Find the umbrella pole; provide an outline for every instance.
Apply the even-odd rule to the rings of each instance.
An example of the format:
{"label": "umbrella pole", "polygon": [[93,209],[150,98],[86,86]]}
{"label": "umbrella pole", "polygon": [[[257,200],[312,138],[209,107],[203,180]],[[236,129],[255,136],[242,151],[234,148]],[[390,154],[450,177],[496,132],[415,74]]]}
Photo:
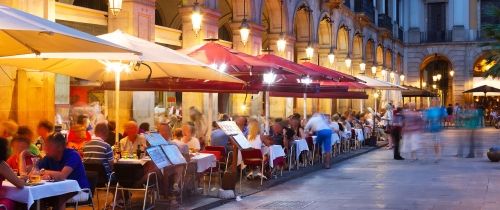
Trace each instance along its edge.
{"label": "umbrella pole", "polygon": [[119,130],[120,126],[119,119],[119,105],[120,97],[119,93],[120,89],[120,71],[114,71],[115,73],[115,121],[116,125],[115,138],[115,146],[116,144],[119,148]]}
{"label": "umbrella pole", "polygon": [[307,100],[306,102],[307,98],[307,93],[304,93],[303,96],[303,118],[305,122],[307,119]]}
{"label": "umbrella pole", "polygon": [[265,130],[266,134],[269,134],[270,124],[270,106],[269,91],[265,91],[264,93],[265,101]]}

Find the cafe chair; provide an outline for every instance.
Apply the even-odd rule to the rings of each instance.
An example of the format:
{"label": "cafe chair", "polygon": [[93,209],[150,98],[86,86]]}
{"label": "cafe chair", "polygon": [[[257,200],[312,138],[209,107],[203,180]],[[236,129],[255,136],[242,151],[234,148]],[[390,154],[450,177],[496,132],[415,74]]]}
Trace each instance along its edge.
{"label": "cafe chair", "polygon": [[215,167],[211,167],[204,171],[203,174],[203,175],[207,175],[208,173],[209,178],[208,191],[212,190],[211,189],[212,174],[215,173],[217,173],[219,178],[219,183],[222,183],[222,172],[220,169],[220,160],[224,158],[222,156],[220,152],[221,151],[216,151],[204,150],[199,152],[202,153],[212,154],[215,156],[216,160],[216,165]]}
{"label": "cafe chair", "polygon": [[226,173],[229,164],[229,160],[231,157],[232,151],[229,151],[226,155],[226,148],[223,146],[205,146],[205,151],[219,151],[221,155],[221,159],[217,161],[219,161],[219,165],[221,165],[221,164],[225,166],[225,170],[224,170]]}
{"label": "cafe chair", "polygon": [[[156,172],[151,172],[147,174],[146,183],[144,184],[137,183],[144,175],[145,171],[142,165],[138,164],[115,164],[114,167],[116,181],[117,181],[115,189],[113,205],[113,210],[115,209],[117,202],[118,191],[121,191],[123,196],[124,200],[132,200],[131,198],[127,199],[125,197],[125,191],[131,192],[136,191],[140,192],[144,192],[144,195],[142,209],[155,209],[156,200],[159,195],[159,185],[158,178]],[[149,196],[150,200],[150,206],[147,208],[145,207]]]}
{"label": "cafe chair", "polygon": [[[97,182],[98,175],[97,172],[91,171],[86,171],[86,175],[90,185],[90,189],[86,188],[82,189],[80,193],[84,193],[88,194],[88,199],[84,201],[81,201],[77,200],[73,202],[70,201],[66,203],[67,208],[68,207],[72,207],[76,210],[80,206],[88,206],[92,208],[94,210],[93,195]],[[78,196],[77,194],[75,197]]]}
{"label": "cafe chair", "polygon": [[97,163],[84,163],[85,170],[87,174],[90,172],[96,172],[97,174],[97,179],[96,183],[95,188],[92,192],[96,195],[97,203],[98,210],[100,206],[99,191],[106,191],[105,202],[104,207],[106,208],[108,204],[108,200],[109,194],[113,184],[112,182],[114,179],[114,172],[113,172],[106,178],[107,179],[103,178],[107,176],[105,168],[103,164]]}
{"label": "cafe chair", "polygon": [[260,149],[249,149],[247,150],[241,150],[242,159],[243,163],[246,167],[245,168],[241,167],[240,172],[240,194],[242,191],[242,182],[243,170],[246,168],[254,167],[258,167],[260,166],[262,177],[261,175],[261,180],[260,185],[262,186],[263,185],[264,173],[264,166],[265,162],[262,153]]}

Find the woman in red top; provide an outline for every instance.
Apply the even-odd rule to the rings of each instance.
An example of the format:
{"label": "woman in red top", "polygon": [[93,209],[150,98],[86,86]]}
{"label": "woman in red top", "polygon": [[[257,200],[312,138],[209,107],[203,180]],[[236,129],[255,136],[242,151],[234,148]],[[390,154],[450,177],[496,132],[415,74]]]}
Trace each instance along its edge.
{"label": "woman in red top", "polygon": [[71,127],[69,132],[68,135],[68,142],[67,147],[70,148],[74,149],[79,151],[83,149],[83,145],[87,142],[91,140],[91,136],[89,132],[87,131],[88,123],[88,117],[85,115],[79,115],[77,119],[76,124]]}
{"label": "woman in red top", "polygon": [[[2,184],[4,180],[6,180],[10,182],[15,186],[18,188],[23,188],[24,186],[25,181],[17,177],[17,176],[7,164],[6,162],[5,162],[7,158],[8,144],[7,140],[3,138],[0,138],[0,189],[2,188],[1,184]],[[13,209],[17,209],[16,206],[16,202],[6,198],[0,198],[0,204],[4,205],[8,210]]]}
{"label": "woman in red top", "polygon": [[[13,155],[12,155],[8,158],[7,163],[12,169],[17,169],[22,175],[22,172],[29,172],[33,164],[31,158],[36,156],[29,151],[30,140],[29,139],[25,137],[17,136],[11,141],[11,145],[13,153]],[[21,155],[25,157],[21,158],[24,160],[24,164],[19,164],[20,157]]]}

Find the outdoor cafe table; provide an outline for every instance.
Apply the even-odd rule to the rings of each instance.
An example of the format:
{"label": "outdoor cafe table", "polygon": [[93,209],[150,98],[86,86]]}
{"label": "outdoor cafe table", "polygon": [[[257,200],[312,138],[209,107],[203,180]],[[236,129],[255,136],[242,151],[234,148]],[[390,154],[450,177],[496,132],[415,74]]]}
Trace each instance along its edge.
{"label": "outdoor cafe table", "polygon": [[[300,154],[304,151],[309,151],[308,145],[306,140],[304,139],[300,139],[298,140],[294,140],[292,146],[292,151],[295,151],[295,157],[297,166],[297,170],[299,167],[299,162]],[[289,160],[289,165],[291,165],[292,159],[291,157]],[[289,169],[290,171],[290,168]]]}
{"label": "outdoor cafe table", "polygon": [[199,173],[202,173],[208,169],[212,167],[216,167],[216,159],[215,155],[206,153],[198,153],[191,157],[191,162],[195,162],[197,166],[197,170],[195,170]]}
{"label": "outdoor cafe table", "polygon": [[357,128],[353,130],[355,130],[356,137],[358,141],[363,142],[365,140],[364,136],[363,129],[362,129]]}
{"label": "outdoor cafe table", "polygon": [[41,181],[45,183],[35,186],[26,186],[22,189],[17,189],[14,185],[7,181],[3,181],[2,186],[0,189],[0,197],[10,199],[20,203],[24,203],[27,204],[28,209],[37,201],[37,209],[40,209],[39,200],[50,197],[57,196],[69,193],[76,192],[80,191],[82,189],[79,186],[77,181],[73,180],[64,180],[66,181],[53,182],[49,182]]}

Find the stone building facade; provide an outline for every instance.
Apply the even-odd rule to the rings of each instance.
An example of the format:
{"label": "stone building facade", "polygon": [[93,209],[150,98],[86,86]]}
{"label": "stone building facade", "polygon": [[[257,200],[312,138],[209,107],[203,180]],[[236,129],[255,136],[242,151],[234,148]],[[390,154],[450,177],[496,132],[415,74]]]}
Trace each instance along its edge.
{"label": "stone building facade", "polygon": [[[449,97],[453,102],[462,102],[466,99],[461,92],[471,86],[472,70],[478,58],[482,56],[485,49],[479,48],[482,3],[489,0],[300,0],[123,0],[123,7],[117,17],[107,12],[107,0],[0,0],[0,3],[14,7],[95,35],[119,29],[131,34],[175,49],[188,48],[204,43],[203,38],[219,38],[219,43],[253,55],[262,54],[264,49],[271,49],[275,54],[300,63],[305,56],[305,49],[310,43],[315,50],[311,62],[347,73],[356,75],[360,73],[360,63],[366,63],[366,75],[401,84],[399,75],[406,75],[406,84],[421,87],[422,71],[432,59],[447,61],[456,73],[452,79]],[[123,101],[120,115],[125,118],[137,118],[137,114],[147,119],[154,105],[170,98],[182,99],[182,109],[195,105],[203,111],[214,110],[207,115],[213,120],[218,112],[248,115],[262,115],[262,94],[253,95],[250,102],[244,102],[245,94],[177,93],[139,92],[124,92],[121,97]],[[2,76],[5,85],[0,88],[14,93],[0,104],[0,119],[12,118],[24,123],[25,119],[51,118],[54,114],[70,106],[69,78],[38,72],[25,73],[40,78],[50,77],[41,87],[29,91],[41,91],[49,96],[44,98],[44,104],[57,104],[56,108],[40,108],[44,110],[32,111],[27,108],[24,93],[17,90],[30,80],[23,76],[23,70],[12,70],[10,80]],[[306,99],[308,114],[318,111],[329,113],[350,109],[359,110],[360,100]],[[304,102],[299,98],[271,98],[271,117],[283,117],[302,110]],[[433,11],[446,11],[444,41],[431,41],[429,34],[428,20],[429,8]],[[194,2],[201,4],[203,17],[201,30],[196,36],[190,22]],[[251,31],[248,43],[244,45],[241,41],[239,28],[244,18],[248,19]],[[277,53],[276,44],[282,31],[286,35],[287,45],[284,53]],[[112,117],[112,95],[107,91],[103,94],[107,113]],[[335,62],[331,65],[327,57],[332,49],[335,55]],[[373,93],[363,105],[373,106]],[[353,60],[350,69],[345,63],[346,58]],[[240,109],[242,103],[249,103],[249,109]],[[370,70],[373,65],[378,69],[374,76]],[[381,103],[391,100],[389,92]],[[441,7],[428,7],[433,4],[441,4]]]}

